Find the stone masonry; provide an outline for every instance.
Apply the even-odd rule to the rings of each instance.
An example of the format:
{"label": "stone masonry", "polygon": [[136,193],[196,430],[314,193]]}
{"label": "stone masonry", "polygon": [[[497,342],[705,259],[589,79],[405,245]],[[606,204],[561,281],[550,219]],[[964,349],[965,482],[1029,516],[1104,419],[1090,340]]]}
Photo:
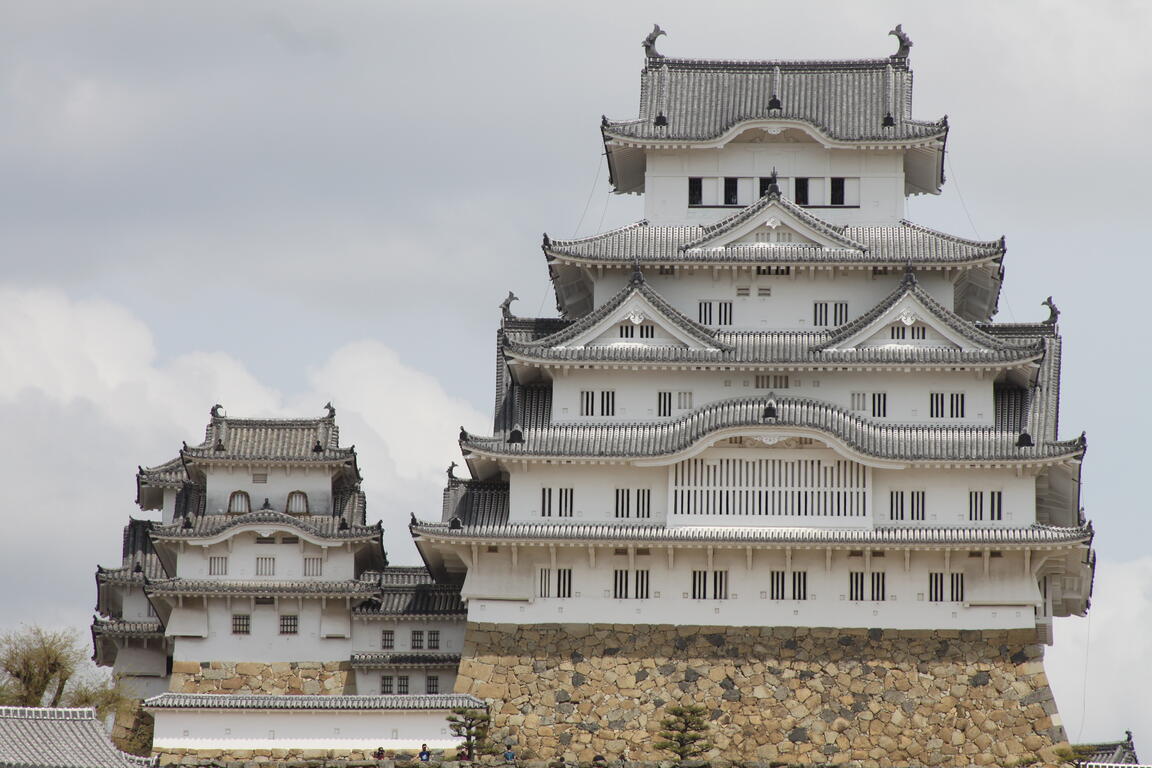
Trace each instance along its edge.
{"label": "stone masonry", "polygon": [[668,759],[653,747],[666,706],[701,703],[711,709],[712,760],[802,765],[915,766],[1005,765],[1026,756],[1055,764],[1055,749],[1068,746],[1042,664],[1043,649],[1032,630],[992,631],[929,630],[921,631],[599,625],[505,625],[470,623],[455,691],[489,700],[495,739],[513,741],[524,758],[590,761],[595,755],[634,760]]}
{"label": "stone masonry", "polygon": [[267,694],[356,694],[355,679],[349,662],[211,662],[174,661],[169,691],[184,693]]}

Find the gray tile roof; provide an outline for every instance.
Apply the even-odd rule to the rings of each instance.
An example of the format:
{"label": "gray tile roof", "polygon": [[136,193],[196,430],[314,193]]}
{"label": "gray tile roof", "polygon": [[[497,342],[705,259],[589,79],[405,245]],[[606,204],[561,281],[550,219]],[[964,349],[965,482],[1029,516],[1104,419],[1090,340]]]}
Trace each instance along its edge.
{"label": "gray tile roof", "polygon": [[143,622],[133,622],[114,619],[95,618],[91,627],[92,632],[94,636],[123,637],[151,637],[164,635],[164,629],[159,621]]}
{"label": "gray tile roof", "polygon": [[384,587],[375,596],[353,609],[353,614],[360,617],[399,618],[436,617],[441,618],[464,616],[467,610],[461,598],[459,585],[416,584],[418,585]]}
{"label": "gray tile roof", "polygon": [[271,510],[257,510],[246,514],[228,515],[203,515],[189,518],[192,527],[184,527],[183,519],[167,526],[157,525],[152,528],[152,537],[157,540],[190,539],[211,537],[240,526],[256,524],[272,524],[291,528],[320,538],[365,541],[379,539],[383,528],[380,522],[370,526],[351,525],[343,529],[339,528],[343,518],[326,515],[294,515]]}
{"label": "gray tile roof", "polygon": [[[1004,241],[974,241],[947,234],[905,221],[895,226],[836,226],[823,221],[784,198],[779,203],[803,214],[806,220],[819,222],[820,231],[834,233],[842,245],[833,249],[817,245],[766,243],[739,243],[721,247],[690,247],[710,234],[704,227],[652,225],[643,221],[590,237],[571,240],[548,240],[543,250],[551,259],[591,264],[631,265],[637,262],[648,265],[705,264],[760,264],[805,265],[847,264],[884,266],[949,267],[977,264],[1001,259],[1006,251]],[[767,195],[758,202],[736,213],[716,226],[739,222],[765,209],[770,201]]]}
{"label": "gray tile roof", "polygon": [[380,589],[377,579],[345,580],[337,581],[307,580],[220,580],[172,578],[148,583],[144,589],[149,596],[203,595],[207,596],[280,596],[306,595],[310,596],[363,597],[374,595]]}
{"label": "gray tile roof", "polygon": [[168,692],[145,700],[144,705],[146,709],[233,709],[256,710],[448,710],[455,707],[463,707],[484,709],[487,705],[483,701],[467,694],[383,695],[258,695],[236,694],[189,694]]}
{"label": "gray tile roof", "polygon": [[1140,763],[1135,750],[1131,732],[1127,732],[1125,740],[1121,741],[1083,745],[1078,745],[1074,747],[1081,761],[1085,763],[1132,765]]}
{"label": "gray tile roof", "polygon": [[454,517],[459,519],[466,525],[482,525],[489,521],[507,519],[509,504],[509,483],[472,481],[456,478],[451,478],[444,492],[444,505],[441,518],[446,523]]}
{"label": "gray tile roof", "polygon": [[[947,134],[947,119],[931,122],[911,119],[912,73],[905,58],[840,61],[728,61],[662,58],[650,60],[642,73],[639,117],[635,120],[606,120],[602,131],[607,136],[661,144],[713,140],[741,122],[768,118],[798,121],[814,127],[823,134],[838,141],[876,143],[921,141],[930,138],[941,138]],[[773,97],[779,100],[779,108],[770,108]],[[889,114],[893,125],[883,125]]]}
{"label": "gray tile roof", "polygon": [[[525,457],[619,459],[673,455],[722,430],[746,427],[794,427],[812,429],[843,441],[850,448],[870,457],[911,462],[1020,462],[1059,460],[1081,456],[1086,448],[1082,440],[1056,441],[1038,427],[1034,410],[1029,422],[1033,427],[1034,447],[1016,447],[1019,433],[978,426],[940,426],[892,424],[875,421],[826,402],[800,397],[763,397],[730,399],[708,404],[678,419],[663,422],[550,424],[536,430],[525,425],[522,443],[509,443],[505,435],[483,437],[466,434],[460,444],[463,451],[510,458]],[[776,403],[777,417],[767,423],[761,415],[770,401]],[[1050,354],[1044,364],[1051,364]]]}
{"label": "gray tile roof", "polygon": [[138,467],[137,479],[138,486],[165,487],[178,488],[189,479],[182,459],[178,456],[162,464],[150,468]]}
{"label": "gray tile roof", "polygon": [[0,707],[0,766],[13,766],[43,768],[133,768],[156,765],[154,760],[121,752],[114,747],[92,709],[37,708],[23,707]]}
{"label": "gray tile roof", "polygon": [[828,331],[802,332],[787,331],[771,332],[721,332],[716,333],[717,342],[729,348],[724,350],[698,350],[672,346],[620,345],[598,345],[585,347],[551,348],[509,340],[505,350],[507,358],[531,362],[614,363],[625,365],[636,363],[667,364],[760,365],[771,364],[818,368],[829,365],[840,367],[889,365],[1001,367],[1035,360],[1043,354],[1044,346],[1039,342],[1029,347],[1012,347],[990,350],[966,350],[953,348],[906,345],[891,345],[839,351],[823,351],[818,348],[827,343],[831,335]]}
{"label": "gray tile roof", "polygon": [[806,527],[731,526],[669,527],[654,525],[627,525],[607,523],[568,524],[552,523],[509,523],[467,528],[453,529],[443,523],[419,521],[410,527],[414,535],[469,540],[514,540],[522,542],[544,542],[568,540],[642,543],[707,542],[741,544],[819,544],[847,546],[864,545],[1034,545],[1074,543],[1091,540],[1092,527],[1057,527],[1037,524],[1024,528],[932,528],[924,527],[861,529]]}
{"label": "gray tile roof", "polygon": [[460,662],[461,655],[457,653],[415,653],[368,652],[352,654],[351,663],[353,667],[370,669],[375,668],[457,668]]}
{"label": "gray tile roof", "polygon": [[310,419],[237,419],[219,415],[214,407],[210,421],[206,428],[204,442],[197,446],[185,446],[181,455],[190,460],[273,461],[335,463],[355,463],[355,449],[339,447],[339,429],[333,416]]}

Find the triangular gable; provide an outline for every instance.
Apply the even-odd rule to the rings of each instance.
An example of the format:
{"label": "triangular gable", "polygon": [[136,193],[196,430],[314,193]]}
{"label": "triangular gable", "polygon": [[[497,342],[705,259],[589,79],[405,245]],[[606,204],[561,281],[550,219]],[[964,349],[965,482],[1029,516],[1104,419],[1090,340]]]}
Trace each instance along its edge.
{"label": "triangular gable", "polygon": [[[967,351],[982,350],[1004,350],[1010,348],[1000,340],[980,330],[939,303],[918,285],[914,275],[909,271],[895,291],[868,313],[836,330],[828,341],[820,345],[818,349],[830,351],[885,345],[912,345],[957,348]],[[901,327],[925,327],[927,338],[920,340],[908,336],[901,339],[891,339],[890,328]]]}
{"label": "triangular gable", "polygon": [[[567,328],[554,334],[519,346],[546,348],[569,348],[608,344],[622,344],[656,346],[672,346],[691,349],[725,349],[726,345],[719,343],[710,329],[691,320],[669,304],[650,287],[640,273],[636,272],[628,285],[597,309],[581,318]],[[634,327],[638,332],[628,337],[621,336],[621,325]],[[640,326],[652,326],[652,336],[642,337],[638,331]]]}
{"label": "triangular gable", "polygon": [[782,227],[802,238],[801,243],[807,241],[825,248],[867,250],[862,244],[847,237],[840,228],[823,221],[789,200],[780,196],[778,192],[769,192],[758,201],[730,217],[705,228],[702,236],[682,246],[683,250],[711,248],[719,248],[740,242],[755,241],[755,231],[765,229],[772,231]]}

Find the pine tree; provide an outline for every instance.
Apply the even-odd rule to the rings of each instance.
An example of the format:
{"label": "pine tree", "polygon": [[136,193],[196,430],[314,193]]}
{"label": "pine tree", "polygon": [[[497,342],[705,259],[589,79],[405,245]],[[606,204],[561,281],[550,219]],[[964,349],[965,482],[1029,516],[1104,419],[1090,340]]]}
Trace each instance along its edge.
{"label": "pine tree", "polygon": [[488,734],[490,722],[490,716],[483,710],[459,707],[452,709],[452,713],[447,718],[451,734],[465,740],[462,746],[469,760],[481,754],[487,754],[491,751],[488,742]]}
{"label": "pine tree", "polygon": [[671,752],[681,760],[686,760],[703,754],[712,748],[712,744],[706,739],[710,725],[705,718],[708,711],[706,707],[697,705],[671,706],[666,711],[669,716],[661,720],[661,730],[659,734],[663,740],[656,743],[656,748]]}

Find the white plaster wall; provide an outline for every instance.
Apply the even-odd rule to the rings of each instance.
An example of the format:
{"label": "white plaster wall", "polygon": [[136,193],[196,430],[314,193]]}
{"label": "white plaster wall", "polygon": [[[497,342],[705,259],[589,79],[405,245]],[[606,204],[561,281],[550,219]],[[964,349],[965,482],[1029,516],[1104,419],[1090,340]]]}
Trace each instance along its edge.
{"label": "white plaster wall", "polygon": [[[998,527],[1021,528],[1036,522],[1035,478],[1031,475],[1017,476],[1013,471],[988,469],[946,470],[913,469],[897,471],[889,470],[873,470],[873,516],[878,527],[914,525],[918,527]],[[925,521],[890,521],[890,490],[925,490]],[[986,496],[983,521],[969,521],[969,491],[1001,491],[1003,495],[1003,521],[990,521]],[[909,512],[906,501],[905,515]]]}
{"label": "white plaster wall", "polygon": [[[874,277],[870,269],[841,272],[830,270],[794,272],[789,275],[756,275],[754,269],[711,269],[678,267],[673,275],[661,275],[655,270],[645,271],[645,278],[653,289],[680,312],[693,320],[698,319],[698,301],[733,301],[733,326],[712,326],[721,330],[813,330],[813,304],[817,301],[847,301],[849,322],[868,312],[897,288],[903,275],[897,269]],[[924,270],[916,274],[920,286],[945,307],[953,308],[955,303],[954,284],[940,272]],[[599,307],[623,288],[632,274],[627,270],[610,270],[594,281],[593,302]],[[749,287],[750,297],[737,297],[737,287]],[[771,297],[757,296],[759,288],[771,288]]]}
{"label": "white plaster wall", "polygon": [[175,514],[175,506],[178,490],[173,488],[164,488],[163,493],[162,522],[167,525],[173,522]]}
{"label": "white plaster wall", "polygon": [[121,591],[122,597],[121,618],[126,621],[156,621],[156,616],[151,611],[151,604],[140,588],[130,587]]}
{"label": "white plaster wall", "polygon": [[404,712],[380,710],[358,711],[321,710],[317,711],[179,710],[151,710],[155,718],[154,749],[323,749],[419,749],[424,742],[434,749],[453,749],[459,741],[448,732],[446,720],[449,710],[412,711]]}
{"label": "white plaster wall", "polygon": [[[571,369],[553,380],[552,419],[558,423],[586,422],[591,423],[672,420],[690,413],[677,408],[677,392],[692,392],[693,409],[697,409],[708,403],[735,398],[765,397],[772,390],[777,396],[812,398],[850,409],[854,392],[887,392],[887,416],[880,420],[889,423],[910,423],[940,425],[961,424],[989,426],[994,423],[994,380],[972,371],[942,372],[918,371],[870,372],[838,371],[789,371],[781,366],[765,366],[760,372],[789,373],[788,389],[771,390],[755,388],[757,371],[677,371],[604,369],[598,370]],[[929,419],[929,396],[931,392],[964,393],[966,418],[962,419]],[[615,416],[580,416],[580,391],[596,391],[615,390]],[[658,391],[672,391],[672,417],[656,417]],[[871,420],[871,411],[860,414]]]}
{"label": "white plaster wall", "polygon": [[[355,559],[349,544],[342,543],[322,548],[301,538],[297,543],[279,543],[284,536],[300,536],[297,530],[270,528],[266,530],[277,538],[277,543],[256,543],[257,533],[252,531],[239,532],[229,540],[210,546],[189,545],[177,560],[177,575],[182,578],[195,579],[243,580],[248,579],[337,581],[355,578]],[[256,576],[256,557],[275,557],[275,575],[268,577]],[[210,558],[214,556],[228,557],[228,574],[221,576],[209,575]],[[317,577],[304,577],[304,561],[306,557],[322,557],[321,575]]]}
{"label": "white plaster wall", "polygon": [[[382,650],[381,639],[382,630],[392,630],[394,634],[394,646],[392,650],[396,652],[407,652],[412,650],[411,634],[414,629],[425,632],[425,650],[434,653],[461,653],[463,646],[465,628],[463,621],[427,620],[410,619],[400,620],[365,618],[358,617],[353,620],[352,629],[352,643],[355,652],[378,652]],[[427,648],[427,633],[432,629],[440,632],[440,649],[432,650]]]}
{"label": "white plaster wall", "polygon": [[[432,676],[438,677],[438,694],[453,693],[456,677],[456,668],[435,668],[431,669],[411,668],[356,670],[357,694],[362,695],[370,695],[381,694],[381,676],[389,675],[394,678],[406,675],[409,679],[409,694],[427,694],[427,677]],[[397,692],[394,686],[393,693]]]}
{"label": "white plaster wall", "polygon": [[[815,208],[813,213],[835,224],[896,224],[904,215],[903,151],[826,149],[813,142],[803,142],[731,143],[720,149],[653,150],[648,152],[645,179],[645,217],[654,224],[669,225],[710,223],[733,214],[733,208],[688,208],[687,179],[693,176],[720,180],[724,177],[740,177],[740,205],[748,205],[758,197],[758,183],[742,180],[769,176],[775,167],[780,177],[844,177],[860,179],[860,204],[858,208]],[[721,203],[722,186],[711,195],[705,190],[704,202]],[[791,188],[783,190],[790,197]]]}
{"label": "white plaster wall", "polygon": [[[665,521],[668,504],[667,499],[668,471],[664,467],[642,468],[614,465],[586,466],[578,465],[564,466],[527,464],[510,476],[510,520],[532,522],[549,521],[563,523],[606,521],[644,525],[659,524]],[[652,518],[635,518],[635,494],[633,493],[633,517],[619,520],[615,517],[615,492],[616,488],[651,489]],[[553,517],[541,518],[541,488],[574,488],[573,498],[574,514],[573,518],[558,518],[559,504],[558,492],[553,490]]]}
{"label": "white plaster wall", "polygon": [[[519,555],[520,569],[528,571],[532,587],[527,595],[509,578],[507,561],[482,554],[480,568],[469,571],[464,590],[466,594],[506,594],[506,599],[470,598],[469,621],[512,623],[626,623],[775,626],[880,627],[899,629],[957,628],[1022,628],[1034,626],[1033,604],[1040,599],[1034,578],[1026,574],[1022,554],[1008,550],[990,561],[989,577],[984,575],[983,557],[969,558],[966,553],[952,553],[950,571],[965,573],[966,603],[927,601],[929,571],[945,572],[944,552],[918,551],[911,553],[906,569],[903,553],[890,550],[885,557],[850,557],[847,551],[833,551],[830,569],[824,550],[792,550],[791,569],[808,572],[808,600],[772,600],[769,596],[770,570],[787,570],[786,552],[756,550],[749,569],[746,550],[714,549],[711,569],[726,569],[729,574],[729,600],[691,600],[691,570],[708,568],[707,550],[677,550],[670,566],[666,550],[652,549],[651,554],[629,557],[610,548],[597,549],[595,566],[591,566],[586,548],[558,548],[556,565],[573,569],[573,596],[569,598],[535,598],[535,582],[538,569],[551,566],[551,554],[543,547],[522,547]],[[617,600],[612,597],[614,569],[647,568],[650,572],[650,600]],[[887,599],[882,602],[848,600],[849,571],[882,571],[886,576]],[[786,589],[790,595],[791,575],[786,575]],[[865,592],[870,595],[870,579],[866,577]]]}
{"label": "white plaster wall", "polygon": [[167,655],[161,640],[155,640],[149,641],[150,645],[145,646],[141,640],[131,640],[131,645],[123,645],[118,649],[113,669],[115,676],[133,676],[166,677],[167,673]]}
{"label": "white plaster wall", "polygon": [[[175,660],[202,661],[212,660],[273,662],[296,661],[347,661],[352,651],[351,637],[323,637],[321,631],[321,600],[315,599],[279,598],[279,605],[255,605],[252,598],[233,598],[230,604],[223,598],[208,599],[206,637],[178,637],[173,656]],[[299,616],[297,635],[279,635],[279,614],[295,614]],[[247,635],[232,635],[232,617],[234,613],[251,615],[251,633]],[[342,599],[328,600],[328,611],[348,616],[351,612]],[[185,598],[185,609],[175,608],[169,624],[170,633],[180,611],[194,608],[198,604]]]}
{"label": "white plaster wall", "polygon": [[[307,494],[310,514],[329,515],[332,510],[332,481],[329,467],[270,467],[211,467],[206,474],[206,511],[210,514],[227,512],[230,495],[235,491],[246,491],[249,495],[252,510],[259,509],[267,497],[274,510],[285,511],[289,492],[300,490]],[[253,481],[255,473],[267,475],[267,481],[262,483]]]}

